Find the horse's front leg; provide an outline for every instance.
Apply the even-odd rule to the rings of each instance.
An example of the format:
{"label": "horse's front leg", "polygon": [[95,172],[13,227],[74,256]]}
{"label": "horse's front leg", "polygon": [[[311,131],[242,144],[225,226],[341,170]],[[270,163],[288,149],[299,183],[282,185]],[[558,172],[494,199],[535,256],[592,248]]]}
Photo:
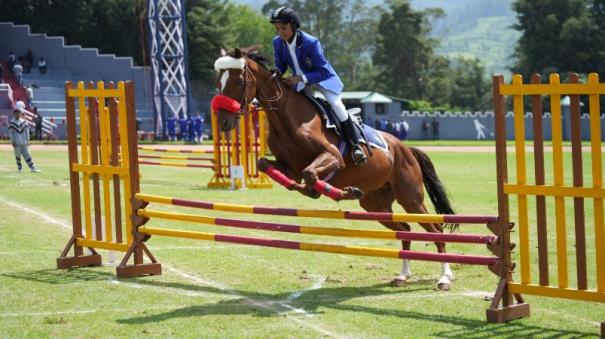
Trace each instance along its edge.
{"label": "horse's front leg", "polygon": [[258,169],[289,190],[295,190],[306,196],[316,199],[320,197],[320,193],[319,193],[306,185],[299,182],[301,179],[296,176],[296,172],[285,166],[280,162],[267,159],[263,157],[258,160],[257,165]]}
{"label": "horse's front leg", "polygon": [[325,151],[318,156],[311,164],[304,169],[302,173],[303,179],[306,185],[316,191],[328,196],[337,201],[340,200],[345,200],[360,199],[364,197],[364,192],[357,188],[353,187],[347,187],[342,190],[334,187],[320,179],[320,177],[324,177],[342,168],[342,163],[341,158],[335,156],[330,151]]}

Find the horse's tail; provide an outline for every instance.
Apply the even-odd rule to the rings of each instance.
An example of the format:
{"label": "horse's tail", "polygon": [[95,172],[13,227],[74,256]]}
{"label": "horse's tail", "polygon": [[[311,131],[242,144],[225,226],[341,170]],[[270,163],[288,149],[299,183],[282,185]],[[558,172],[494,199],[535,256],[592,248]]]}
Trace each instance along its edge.
{"label": "horse's tail", "polygon": [[[419,164],[422,172],[424,185],[431,200],[435,208],[436,214],[456,214],[449,199],[446,193],[446,190],[437,174],[433,164],[428,155],[419,149],[413,147],[409,147]],[[456,227],[456,224],[451,226]]]}

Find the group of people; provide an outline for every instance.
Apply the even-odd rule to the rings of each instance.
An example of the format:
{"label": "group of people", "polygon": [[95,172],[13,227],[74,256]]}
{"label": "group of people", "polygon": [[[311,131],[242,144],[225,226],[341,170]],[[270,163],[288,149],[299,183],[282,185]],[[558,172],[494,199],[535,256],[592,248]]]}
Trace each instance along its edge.
{"label": "group of people", "polygon": [[438,140],[440,139],[439,132],[439,121],[435,117],[430,121],[430,123],[428,119],[424,119],[421,126],[422,132],[422,139],[426,139],[425,140],[429,139],[429,130],[433,131],[432,132],[432,139],[434,140]]}
{"label": "group of people", "polygon": [[[28,50],[25,55],[19,55],[18,57],[11,51],[8,56],[6,66],[7,64],[8,79],[14,79],[20,86],[22,83],[22,77],[24,73],[30,73],[33,63],[33,59],[34,59],[32,51]],[[41,74],[45,74],[47,70],[47,62],[44,57],[40,57],[38,61],[38,69]],[[0,82],[2,82],[4,69],[1,63],[0,66]]]}
{"label": "group of people", "polygon": [[183,117],[178,118],[178,123],[179,131],[177,134],[177,117],[173,116],[167,118],[167,128],[169,141],[175,141],[179,140],[184,142],[193,143],[200,143],[204,140],[202,135],[204,123],[204,117],[197,112],[192,114],[187,118]]}
{"label": "group of people", "polygon": [[384,131],[395,136],[400,140],[406,140],[408,134],[409,128],[409,124],[405,120],[401,121],[392,121],[385,119],[379,120],[381,119],[375,119],[374,127],[378,130]]}

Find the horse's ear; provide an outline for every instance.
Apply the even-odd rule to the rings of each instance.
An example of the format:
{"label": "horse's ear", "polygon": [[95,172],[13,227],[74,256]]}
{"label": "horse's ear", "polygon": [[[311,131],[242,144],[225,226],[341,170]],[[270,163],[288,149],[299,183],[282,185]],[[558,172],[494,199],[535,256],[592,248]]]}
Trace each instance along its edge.
{"label": "horse's ear", "polygon": [[241,58],[243,55],[242,50],[239,48],[234,48],[232,55],[232,57],[237,58]]}
{"label": "horse's ear", "polygon": [[227,56],[227,51],[223,48],[221,48],[220,51],[220,53],[222,57]]}
{"label": "horse's ear", "polygon": [[262,45],[260,44],[256,44],[249,46],[240,49],[242,50],[244,54],[249,54],[257,51],[261,49],[262,47]]}

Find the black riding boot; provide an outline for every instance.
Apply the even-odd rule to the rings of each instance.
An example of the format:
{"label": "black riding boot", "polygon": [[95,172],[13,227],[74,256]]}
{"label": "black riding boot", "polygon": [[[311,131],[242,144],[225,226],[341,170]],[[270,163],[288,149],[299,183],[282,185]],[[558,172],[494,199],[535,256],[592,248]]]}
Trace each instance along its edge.
{"label": "black riding boot", "polygon": [[367,159],[366,155],[359,143],[355,129],[355,126],[350,116],[348,119],[344,121],[340,122],[341,126],[341,130],[343,133],[343,138],[347,141],[350,146],[351,150],[351,155],[353,162],[357,167],[365,163]]}

